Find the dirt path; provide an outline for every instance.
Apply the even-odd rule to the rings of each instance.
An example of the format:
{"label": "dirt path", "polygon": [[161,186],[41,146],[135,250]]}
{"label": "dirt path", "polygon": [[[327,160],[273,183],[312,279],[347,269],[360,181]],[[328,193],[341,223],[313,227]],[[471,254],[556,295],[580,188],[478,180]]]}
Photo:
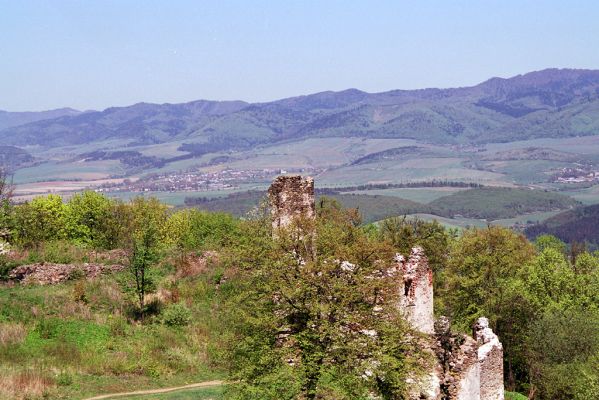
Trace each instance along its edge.
{"label": "dirt path", "polygon": [[113,398],[127,396],[140,395],[159,394],[188,389],[206,387],[219,386],[223,384],[223,381],[216,380],[214,381],[209,381],[191,384],[182,386],[165,388],[149,390],[143,390],[130,392],[126,392],[107,394],[97,396],[85,399],[86,400],[97,400]]}

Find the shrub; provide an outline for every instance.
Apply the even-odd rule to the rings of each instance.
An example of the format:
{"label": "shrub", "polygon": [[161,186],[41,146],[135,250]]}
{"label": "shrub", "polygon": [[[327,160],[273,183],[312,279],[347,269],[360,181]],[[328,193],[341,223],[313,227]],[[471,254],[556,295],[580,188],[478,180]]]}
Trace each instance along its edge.
{"label": "shrub", "polygon": [[[86,293],[86,289],[85,282],[84,280],[78,280],[75,284],[73,288],[73,298],[76,302],[80,302],[87,303],[88,301]],[[74,273],[78,271],[82,273],[84,272],[79,269],[74,269],[71,273],[69,277],[71,279],[79,279],[73,277]]]}
{"label": "shrub", "polygon": [[163,321],[165,325],[172,326],[185,326],[189,324],[191,320],[191,312],[184,304],[179,303],[168,306],[163,313]]}
{"label": "shrub", "polygon": [[42,252],[43,261],[65,264],[81,261],[84,257],[85,249],[80,246],[77,246],[63,240],[55,241],[46,242],[43,247],[43,254]]}
{"label": "shrub", "polygon": [[0,280],[7,280],[9,275],[10,271],[18,265],[18,263],[14,261],[9,259],[6,255],[0,254]]}
{"label": "shrub", "polygon": [[68,279],[71,280],[78,281],[83,280],[86,276],[85,271],[81,268],[74,268],[69,274]]}
{"label": "shrub", "polygon": [[514,392],[507,392],[506,390],[505,395],[505,400],[527,400],[528,398],[528,397],[522,394]]}

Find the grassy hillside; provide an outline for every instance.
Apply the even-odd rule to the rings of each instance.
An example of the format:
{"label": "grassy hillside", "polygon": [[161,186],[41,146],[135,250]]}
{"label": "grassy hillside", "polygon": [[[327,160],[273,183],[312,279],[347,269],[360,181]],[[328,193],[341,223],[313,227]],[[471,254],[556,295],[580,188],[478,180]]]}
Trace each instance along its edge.
{"label": "grassy hillside", "polygon": [[[120,284],[125,272],[103,276],[96,280],[74,279],[62,284],[47,286],[1,286],[0,293],[0,370],[6,380],[21,380],[20,387],[31,392],[29,397],[36,398],[44,392],[52,398],[79,399],[96,394],[147,389],[151,387],[176,386],[220,377],[213,367],[208,365],[206,344],[212,327],[210,307],[214,284],[210,276],[180,278],[173,284],[169,275],[174,272],[172,265],[164,264],[158,284],[162,293],[163,315],[170,301],[164,295],[176,291],[180,301],[190,309],[190,324],[186,326],[171,326],[157,317],[148,317],[153,323],[131,324],[127,322],[127,306]],[[0,387],[0,398],[4,391]]]}
{"label": "grassy hillside", "polygon": [[330,195],[347,208],[356,208],[360,211],[364,223],[374,222],[394,216],[418,213],[424,213],[432,211],[428,206],[423,204],[393,196],[352,194]]}
{"label": "grassy hillside", "polygon": [[18,168],[26,166],[34,162],[34,158],[26,151],[20,148],[13,146],[6,146],[0,145],[0,167],[6,170],[13,171]]}
{"label": "grassy hillside", "polygon": [[[346,208],[357,208],[361,213],[365,223],[373,222],[393,216],[417,213],[422,212],[429,212],[430,208],[423,204],[393,196],[353,194],[333,194],[326,196],[336,199]],[[186,205],[209,211],[221,211],[231,213],[237,216],[244,216],[259,204],[265,197],[265,192],[257,191],[247,191],[249,192],[234,193],[225,197],[212,199],[192,198],[186,199]]]}

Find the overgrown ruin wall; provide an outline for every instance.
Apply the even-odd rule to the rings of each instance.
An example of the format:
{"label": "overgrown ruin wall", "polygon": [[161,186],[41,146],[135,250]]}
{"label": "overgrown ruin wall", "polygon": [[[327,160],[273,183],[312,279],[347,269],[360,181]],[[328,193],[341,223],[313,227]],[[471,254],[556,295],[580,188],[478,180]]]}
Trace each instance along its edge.
{"label": "overgrown ruin wall", "polygon": [[[423,249],[415,246],[407,259],[400,254],[396,255],[396,267],[399,272],[398,290],[400,290],[400,301],[398,306],[404,314],[406,319],[415,330],[423,334],[419,341],[424,353],[428,353],[434,361],[429,370],[423,372],[422,376],[409,378],[408,383],[410,400],[504,400],[503,377],[503,350],[498,338],[490,328],[487,318],[479,318],[473,329],[473,336],[453,333],[448,319],[442,316],[435,322],[433,306],[433,274]],[[314,182],[311,177],[291,176],[281,176],[276,178],[268,191],[271,209],[273,231],[275,235],[277,230],[288,227],[296,220],[311,220],[315,219]]]}

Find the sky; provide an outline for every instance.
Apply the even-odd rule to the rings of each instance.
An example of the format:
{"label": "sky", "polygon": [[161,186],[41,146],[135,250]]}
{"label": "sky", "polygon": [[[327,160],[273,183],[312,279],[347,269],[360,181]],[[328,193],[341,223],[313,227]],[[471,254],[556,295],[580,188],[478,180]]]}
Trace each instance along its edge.
{"label": "sky", "polygon": [[200,99],[265,101],[323,91],[356,88],[370,92],[431,87],[452,87],[473,85],[495,76],[506,77],[551,67],[599,69],[599,0],[479,0],[299,1],[289,0],[271,1],[95,0],[63,1],[0,0],[0,111],[36,111],[64,107],[86,110],[128,105],[139,102],[176,103]]}

